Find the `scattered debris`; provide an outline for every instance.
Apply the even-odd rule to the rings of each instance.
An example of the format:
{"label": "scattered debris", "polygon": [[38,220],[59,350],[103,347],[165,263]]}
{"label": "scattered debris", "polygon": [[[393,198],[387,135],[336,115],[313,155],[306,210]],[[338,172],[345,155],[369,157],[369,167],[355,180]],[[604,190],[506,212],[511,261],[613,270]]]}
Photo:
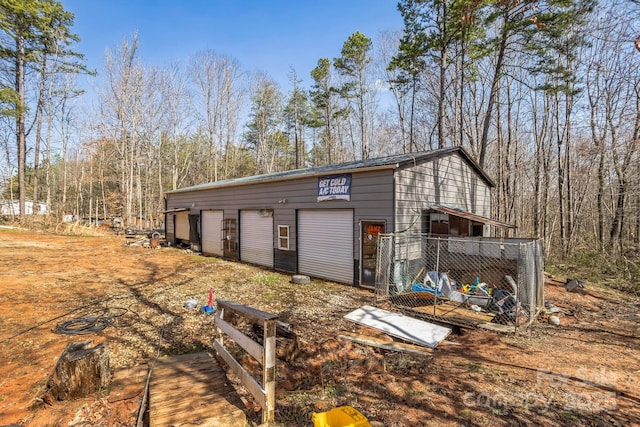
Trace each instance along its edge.
{"label": "scattered debris", "polygon": [[406,343],[390,341],[377,337],[352,333],[343,331],[337,336],[341,339],[355,342],[361,344],[396,352],[411,353],[426,355],[430,355],[431,349]]}
{"label": "scattered debris", "polygon": [[581,293],[584,291],[585,287],[584,283],[581,281],[577,279],[568,279],[568,280],[565,286],[566,290],[570,292],[577,292]]}
{"label": "scattered debris", "polygon": [[198,305],[198,298],[192,298],[185,301],[184,306],[187,309],[193,309],[197,307]]}
{"label": "scattered debris", "polygon": [[451,333],[451,329],[400,314],[394,313],[374,307],[366,305],[344,316],[344,318],[350,321],[380,330],[392,336],[421,345],[434,348]]}
{"label": "scattered debris", "polygon": [[555,306],[555,305],[548,301],[546,301],[545,304],[546,314],[560,313],[564,311],[560,308]]}

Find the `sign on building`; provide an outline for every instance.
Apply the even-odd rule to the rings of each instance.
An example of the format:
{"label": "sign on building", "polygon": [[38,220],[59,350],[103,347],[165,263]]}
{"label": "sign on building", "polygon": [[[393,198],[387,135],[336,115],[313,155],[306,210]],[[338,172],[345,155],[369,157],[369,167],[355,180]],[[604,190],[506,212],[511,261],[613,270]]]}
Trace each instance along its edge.
{"label": "sign on building", "polygon": [[351,178],[351,174],[342,174],[338,175],[323,176],[318,178],[318,193],[317,200],[318,202],[330,200],[350,200]]}

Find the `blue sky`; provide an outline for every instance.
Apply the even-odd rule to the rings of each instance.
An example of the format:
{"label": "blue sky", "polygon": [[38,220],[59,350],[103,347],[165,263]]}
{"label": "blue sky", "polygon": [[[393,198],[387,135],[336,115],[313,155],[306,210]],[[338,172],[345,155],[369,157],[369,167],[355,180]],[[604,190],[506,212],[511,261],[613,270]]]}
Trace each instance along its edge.
{"label": "blue sky", "polygon": [[87,66],[99,72],[103,70],[106,49],[115,50],[125,39],[138,32],[140,47],[140,59],[143,64],[163,66],[173,61],[185,61],[196,52],[208,49],[236,58],[246,71],[264,71],[287,89],[290,70],[293,66],[306,87],[310,85],[309,73],[321,57],[339,57],[343,42],[356,30],[374,39],[382,31],[402,28],[402,20],[396,6],[397,0],[289,0],[208,1],[204,0],[60,0],[66,9],[75,14],[74,32],[82,38],[76,50],[86,55]]}

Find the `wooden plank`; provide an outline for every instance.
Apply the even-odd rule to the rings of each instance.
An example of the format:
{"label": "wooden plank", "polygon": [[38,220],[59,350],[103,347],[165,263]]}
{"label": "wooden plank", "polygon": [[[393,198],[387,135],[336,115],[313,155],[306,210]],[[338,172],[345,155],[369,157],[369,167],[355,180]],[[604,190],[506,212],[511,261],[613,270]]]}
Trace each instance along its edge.
{"label": "wooden plank", "polygon": [[451,333],[451,329],[430,323],[397,313],[394,313],[371,306],[364,306],[346,315],[345,314],[344,318],[353,322],[381,330],[388,334],[407,341],[426,346],[433,349]]}
{"label": "wooden plank", "polygon": [[212,418],[206,414],[192,417],[188,423],[184,423],[173,414],[168,414],[158,418],[159,425],[175,427],[180,426],[195,426],[195,425],[224,427],[231,426],[240,426],[244,427],[245,424],[240,424],[242,418],[245,417],[242,411],[238,410],[227,414],[223,414],[216,416],[213,422]]}
{"label": "wooden plank", "polygon": [[167,371],[165,372],[159,371],[161,372],[155,372],[154,379],[149,383],[153,386],[162,389],[170,389],[182,385],[180,384],[194,383],[194,379],[204,382],[226,382],[227,380],[226,375],[221,372],[214,372],[209,375],[194,377],[193,375],[177,376],[173,373]]}
{"label": "wooden plank", "polygon": [[210,354],[206,353],[191,354],[167,357],[158,360],[153,370],[150,382],[149,396],[149,418],[151,427],[163,427],[183,425],[219,425],[244,427],[246,423],[246,416],[243,410],[244,405],[234,389],[229,383],[223,371]]}
{"label": "wooden plank", "polygon": [[266,400],[265,391],[255,379],[248,373],[218,341],[214,339],[214,346],[219,355],[224,359],[234,373],[240,380],[245,388],[247,389],[263,408],[266,406]]}
{"label": "wooden plank", "polygon": [[514,324],[508,325],[493,323],[481,323],[477,325],[479,329],[480,328],[493,331],[496,332],[509,333],[513,333],[515,329],[515,325]]}
{"label": "wooden plank", "polygon": [[191,373],[194,375],[206,376],[206,375],[215,371],[211,366],[213,362],[208,360],[206,363],[202,363],[198,365],[194,366],[172,367],[168,367],[156,366],[153,370],[157,369],[159,373],[160,372],[172,373],[176,374],[187,373]]}
{"label": "wooden plank", "polygon": [[[201,385],[195,385],[191,384],[189,388],[189,398],[195,398],[202,397],[215,400],[219,397],[216,395],[212,397],[212,389],[210,385],[205,386]],[[177,387],[162,389],[157,388],[153,388],[155,393],[162,393],[163,399],[168,400],[174,400],[178,403],[181,399],[180,398],[184,397],[184,391],[183,387]],[[223,393],[218,389],[217,394],[221,395]],[[217,384],[216,387],[220,387]]]}
{"label": "wooden plank", "polygon": [[416,308],[416,310],[423,312],[427,314],[446,318],[450,317],[453,318],[466,319],[467,321],[480,322],[490,322],[495,315],[487,312],[477,312],[466,307],[450,304],[441,304],[434,307],[432,306],[425,306]]}
{"label": "wooden plank", "polygon": [[201,376],[196,376],[188,374],[184,375],[165,372],[160,372],[156,373],[153,380],[150,384],[155,387],[166,388],[175,387],[185,383],[194,383],[198,382],[207,383],[214,381],[226,381],[226,376],[222,373],[212,373],[211,375]]}
{"label": "wooden plank", "polygon": [[164,356],[158,359],[157,363],[167,363],[174,364],[180,362],[198,361],[205,360],[209,360],[210,354],[205,352],[199,353],[191,353],[179,355]]}
{"label": "wooden plank", "polygon": [[361,344],[367,345],[392,351],[426,355],[430,355],[431,349],[415,345],[397,342],[392,342],[390,343],[386,340],[375,337],[346,332],[342,332],[338,335],[339,338],[355,342]]}
{"label": "wooden plank", "polygon": [[[218,300],[218,310],[216,314],[216,339],[214,339],[214,347],[243,385],[258,402],[262,410],[262,423],[273,421],[275,410],[276,344],[277,317],[278,316],[225,300]],[[263,365],[263,383],[262,387],[233,357],[224,346],[223,341],[226,335],[238,344],[257,361]],[[251,321],[255,326],[262,327],[263,337],[263,345],[254,341],[237,329],[229,322],[230,314],[235,314]]]}
{"label": "wooden plank", "polygon": [[212,361],[208,361],[206,364],[202,364],[198,366],[191,367],[185,368],[186,367],[180,368],[181,367],[173,368],[167,368],[160,366],[156,366],[155,370],[162,373],[179,375],[180,374],[191,374],[195,376],[200,376],[204,377],[218,371],[212,367]]}
{"label": "wooden plank", "polygon": [[269,313],[244,305],[233,302],[227,300],[217,299],[216,301],[219,308],[225,308],[229,310],[237,313],[241,315],[245,318],[252,321],[260,322],[273,319],[277,319],[278,315]]}
{"label": "wooden plank", "polygon": [[262,364],[263,347],[225,321],[216,313],[216,326],[231,338],[235,342],[241,346],[246,351],[255,359]]}
{"label": "wooden plank", "polygon": [[184,391],[188,388],[188,394],[189,400],[192,398],[197,396],[202,397],[208,402],[214,402],[222,399],[227,400],[232,400],[236,403],[238,403],[234,396],[235,394],[235,389],[229,384],[212,383],[207,385],[197,384],[188,386],[177,387],[179,389],[167,390],[154,390],[154,393],[160,393],[165,402],[165,405],[178,404],[185,399]]}
{"label": "wooden plank", "polygon": [[216,400],[206,399],[201,398],[195,399],[189,396],[188,399],[175,400],[155,409],[154,416],[162,416],[173,413],[183,412],[188,413],[190,417],[203,415],[214,416],[221,412],[240,410],[242,404],[241,399],[231,405],[229,400],[223,396],[219,396]]}
{"label": "wooden plank", "polygon": [[190,372],[188,371],[197,372],[211,370],[216,370],[215,366],[215,362],[211,359],[207,360],[203,360],[196,362],[192,362],[187,364],[180,362],[173,364],[166,364],[160,363],[156,364],[155,369],[156,369],[174,372]]}

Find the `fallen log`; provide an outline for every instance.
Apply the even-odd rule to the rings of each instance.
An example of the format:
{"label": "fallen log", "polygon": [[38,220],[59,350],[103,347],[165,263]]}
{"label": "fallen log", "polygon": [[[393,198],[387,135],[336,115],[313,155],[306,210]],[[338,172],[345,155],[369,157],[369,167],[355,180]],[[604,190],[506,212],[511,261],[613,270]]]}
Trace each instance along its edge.
{"label": "fallen log", "polygon": [[85,342],[69,343],[61,355],[47,383],[43,398],[46,403],[51,404],[56,401],[61,401],[85,397],[103,388],[107,388],[110,384],[111,378],[109,363],[109,351],[106,342],[97,345],[92,348],[92,341],[83,341]]}

